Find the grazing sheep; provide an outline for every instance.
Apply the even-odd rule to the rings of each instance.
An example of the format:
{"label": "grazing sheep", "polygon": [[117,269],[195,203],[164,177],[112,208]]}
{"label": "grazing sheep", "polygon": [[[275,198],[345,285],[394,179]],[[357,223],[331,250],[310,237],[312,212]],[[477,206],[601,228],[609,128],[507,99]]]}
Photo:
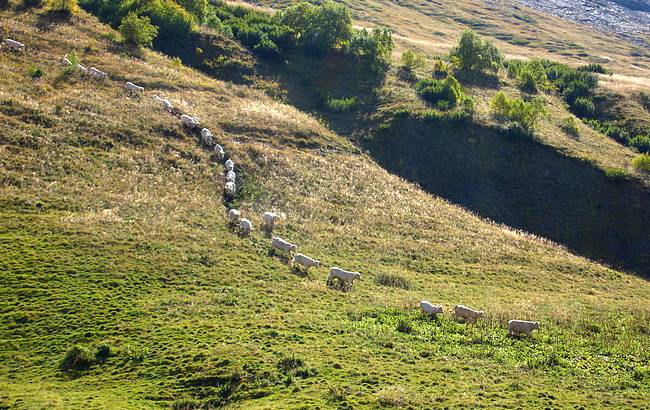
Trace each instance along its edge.
{"label": "grazing sheep", "polygon": [[227,182],[225,185],[224,189],[226,194],[230,196],[234,196],[236,192],[236,184],[233,182]]}
{"label": "grazing sheep", "polygon": [[438,315],[439,314],[443,314],[443,307],[441,306],[436,306],[427,301],[421,301],[420,304],[420,308],[423,314],[434,317]]}
{"label": "grazing sheep", "polygon": [[226,181],[228,182],[232,182],[234,183],[236,179],[236,175],[234,171],[228,171],[226,175]]}
{"label": "grazing sheep", "polygon": [[224,149],[221,145],[217,144],[215,144],[214,150],[215,156],[216,154],[220,161],[225,157],[225,153]]}
{"label": "grazing sheep", "polygon": [[272,232],[274,228],[275,224],[279,219],[279,215],[276,214],[271,212],[266,212],[262,215],[262,219],[264,224],[264,229],[270,232]]}
{"label": "grazing sheep", "polygon": [[156,95],[154,95],[153,98],[157,100],[162,106],[165,109],[169,111],[170,111],[173,109],[173,105],[172,104],[169,100],[165,98],[161,98],[160,96]]}
{"label": "grazing sheep", "polygon": [[24,49],[24,44],[14,40],[10,39],[6,39],[5,42],[6,46],[13,50],[20,51]]}
{"label": "grazing sheep", "polygon": [[243,218],[242,217],[239,221],[241,231],[243,236],[249,236],[253,229],[253,225],[251,221],[247,219]]}
{"label": "grazing sheep", "polygon": [[89,69],[89,73],[91,77],[101,80],[107,79],[108,77],[107,73],[97,69],[94,67],[92,67]]}
{"label": "grazing sheep", "polygon": [[309,257],[300,253],[296,253],[298,254],[295,254],[292,260],[292,266],[296,267],[296,264],[300,265],[307,271],[310,267],[314,267],[319,268],[320,266],[320,261]]}
{"label": "grazing sheep", "polygon": [[327,285],[330,286],[332,285],[335,278],[339,280],[343,284],[345,288],[351,288],[355,280],[361,280],[361,273],[348,271],[342,269],[337,267],[332,267],[330,270],[327,281]]}
{"label": "grazing sheep", "polygon": [[192,128],[197,128],[201,125],[200,124],[198,117],[192,117],[188,115],[184,114],[180,116],[180,118],[184,125],[189,127]]}
{"label": "grazing sheep", "polygon": [[277,249],[286,254],[288,254],[297,250],[297,245],[295,245],[281,238],[277,237],[273,237],[271,247],[272,245],[272,250],[273,250]]}
{"label": "grazing sheep", "polygon": [[203,146],[208,147],[212,146],[213,144],[213,140],[212,135],[206,135],[201,137],[201,142]]}
{"label": "grazing sheep", "polygon": [[230,159],[229,159],[225,162],[225,166],[227,170],[228,171],[233,171],[234,169],[234,162]]}
{"label": "grazing sheep", "polygon": [[126,82],[126,86],[127,90],[133,93],[142,93],[144,92],[144,88],[135,84],[131,82]]}
{"label": "grazing sheep", "polygon": [[83,75],[88,74],[88,69],[80,64],[77,64],[77,68],[82,72]]}
{"label": "grazing sheep", "polygon": [[539,322],[518,320],[510,320],[508,323],[508,334],[513,337],[520,336],[521,334],[525,334],[530,337],[533,330],[539,330],[540,326]]}
{"label": "grazing sheep", "polygon": [[474,323],[480,318],[484,318],[484,311],[477,311],[469,308],[462,305],[456,305],[454,308],[454,316],[456,319],[463,318],[466,323]]}
{"label": "grazing sheep", "polygon": [[228,217],[230,224],[234,224],[233,225],[237,223],[241,217],[241,213],[239,210],[235,209],[231,209],[228,213]]}

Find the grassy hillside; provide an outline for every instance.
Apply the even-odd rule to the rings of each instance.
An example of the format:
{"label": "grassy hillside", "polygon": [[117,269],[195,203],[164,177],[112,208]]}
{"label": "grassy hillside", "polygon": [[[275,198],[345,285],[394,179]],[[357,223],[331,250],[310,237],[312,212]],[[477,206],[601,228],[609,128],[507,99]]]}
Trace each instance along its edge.
{"label": "grassy hillside", "polygon": [[[36,11],[2,10],[3,35],[27,43],[24,53],[0,52],[0,190],[0,406],[11,408],[235,408],[534,407],[645,407],[650,399],[650,308],[647,281],[574,256],[558,245],[481,219],[388,173],[353,145],[310,116],[250,88],[217,81],[151,51],[134,54],[113,41],[117,34],[84,13],[63,22]],[[166,95],[182,111],[199,116],[241,168],[242,192],[236,203],[257,225],[261,211],[274,210],[284,215],[278,234],[300,245],[299,250],[322,260],[324,266],[306,277],[294,274],[282,259],[268,256],[269,240],[257,232],[245,239],[228,229],[221,193],[223,169],[174,118],[154,103],[153,94]],[[416,303],[423,298],[450,308],[458,302],[486,310],[487,319],[474,327],[453,322],[448,315],[434,321],[419,316]],[[364,277],[349,293],[327,288],[324,280],[330,265],[362,271]],[[75,49],[84,65],[102,68],[111,77],[106,83],[89,81],[59,65],[60,58]],[[543,329],[530,339],[508,339],[504,324],[513,317],[540,320]],[[87,355],[88,370],[62,371],[61,363],[74,346],[80,346],[78,359]],[[121,84],[129,80],[146,87],[143,97],[128,96]],[[28,73],[35,66],[45,73],[35,81]]]}

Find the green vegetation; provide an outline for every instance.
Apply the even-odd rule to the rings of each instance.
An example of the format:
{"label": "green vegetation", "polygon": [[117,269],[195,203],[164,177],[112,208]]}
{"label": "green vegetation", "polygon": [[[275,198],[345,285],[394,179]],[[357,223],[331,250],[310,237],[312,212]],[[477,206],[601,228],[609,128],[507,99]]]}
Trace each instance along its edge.
{"label": "green vegetation", "polygon": [[412,72],[422,68],[425,64],[426,60],[424,54],[414,50],[409,49],[402,53],[400,60],[401,62],[401,67],[406,70]]}
{"label": "green vegetation", "polygon": [[621,168],[609,168],[605,170],[605,175],[609,178],[616,181],[620,181],[629,179],[630,176],[626,170]]}
{"label": "green vegetation", "polygon": [[579,132],[578,121],[572,116],[568,116],[563,119],[561,126],[562,130],[568,134],[575,137],[579,136]]}
{"label": "green vegetation", "polygon": [[517,80],[518,85],[521,90],[530,93],[535,93],[541,90],[547,90],[550,86],[547,76],[546,70],[543,64],[540,60],[532,60],[527,62],[523,62],[518,60],[508,61],[507,66],[508,76]]}
{"label": "green vegetation", "polygon": [[463,99],[468,98],[464,93],[458,81],[453,76],[449,76],[443,80],[427,79],[422,80],[416,84],[416,90],[419,96],[428,102],[434,105],[442,111],[445,111],[456,107]]}
{"label": "green vegetation", "polygon": [[47,7],[50,12],[60,13],[67,14],[73,14],[77,12],[79,8],[78,4],[78,0],[47,0]]}
{"label": "green vegetation", "polygon": [[328,98],[326,102],[327,107],[330,111],[335,112],[348,112],[356,109],[359,104],[358,98],[354,97],[350,97],[348,98]]}
{"label": "green vegetation", "polygon": [[587,72],[602,74],[611,74],[611,70],[609,70],[602,65],[597,63],[590,63],[590,64],[583,66],[577,68],[578,71],[582,71]]}
{"label": "green vegetation", "polygon": [[31,66],[28,70],[28,72],[29,76],[33,79],[39,79],[44,75],[44,71],[40,68],[35,66]]}
{"label": "green vegetation", "polygon": [[634,148],[641,153],[650,154],[650,136],[646,135],[639,135],[629,140],[629,145]]}
{"label": "green vegetation", "polygon": [[134,13],[129,13],[122,21],[119,27],[119,29],[125,42],[135,46],[140,46],[151,47],[155,38],[158,36],[158,28],[150,23],[150,18],[145,16],[141,17]]}
{"label": "green vegetation", "polygon": [[390,274],[379,274],[376,278],[376,282],[381,285],[388,287],[399,288],[406,290],[410,290],[412,288],[412,284],[408,279],[398,275]]}
{"label": "green vegetation", "polygon": [[490,101],[490,107],[493,114],[499,119],[509,121],[526,133],[532,133],[538,121],[546,115],[547,113],[543,100],[536,97],[529,101],[525,101],[521,99],[508,97],[504,92],[500,91]]}
{"label": "green vegetation", "polygon": [[548,61],[543,61],[547,77],[562,96],[569,106],[572,112],[580,117],[585,118],[593,117],[595,114],[595,108],[592,100],[593,96],[593,92],[596,87],[598,82],[596,77],[589,71],[575,69],[560,63]]}
{"label": "green vegetation", "polygon": [[451,61],[462,70],[477,72],[492,72],[496,73],[503,64],[503,55],[496,47],[493,42],[487,40],[483,40],[471,30],[468,30],[463,33],[458,46],[451,50],[450,55]]}
{"label": "green vegetation", "polygon": [[638,170],[644,172],[650,172],[650,154],[640,154],[636,157],[635,157],[632,164]]}

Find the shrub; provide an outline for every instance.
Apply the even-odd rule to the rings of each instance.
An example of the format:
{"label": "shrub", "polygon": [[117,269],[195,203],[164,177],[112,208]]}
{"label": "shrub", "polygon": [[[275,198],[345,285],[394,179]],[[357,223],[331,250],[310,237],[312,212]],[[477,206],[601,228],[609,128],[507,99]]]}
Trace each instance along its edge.
{"label": "shrub", "polygon": [[623,144],[628,144],[630,137],[629,132],[620,126],[616,123],[611,121],[601,121],[594,119],[590,119],[586,121],[588,125],[597,131],[602,133],[608,137],[612,138],[619,142]]}
{"label": "shrub", "polygon": [[140,17],[134,13],[129,13],[122,21],[119,29],[126,43],[139,46],[151,47],[154,39],[157,37],[158,32],[158,28],[151,24],[151,19],[146,16]]}
{"label": "shrub", "polygon": [[410,49],[406,51],[401,55],[401,66],[405,69],[410,71],[414,71],[423,67],[425,63],[425,56],[421,53]]}
{"label": "shrub", "polygon": [[338,99],[334,98],[328,98],[326,102],[327,107],[330,111],[337,112],[347,112],[351,111],[357,107],[360,101],[355,97],[350,97],[348,98],[342,98]]}
{"label": "shrub", "polygon": [[191,14],[196,17],[198,21],[204,21],[207,13],[208,4],[208,0],[176,0],[181,6]]}
{"label": "shrub", "polygon": [[579,117],[586,118],[593,117],[595,111],[595,107],[593,102],[589,98],[585,97],[578,97],[570,106],[573,112]]}
{"label": "shrub", "polygon": [[637,170],[644,172],[650,172],[650,155],[648,154],[641,154],[634,158],[632,164]]}
{"label": "shrub", "polygon": [[65,14],[75,14],[78,10],[78,4],[77,0],[48,0],[47,5],[48,11]]}
{"label": "shrub", "polygon": [[457,80],[452,75],[442,80],[432,79],[424,79],[416,84],[416,90],[419,96],[425,100],[440,107],[439,103],[444,101],[442,107],[453,108],[460,102],[464,95],[461,87]]}
{"label": "shrub", "polygon": [[639,135],[629,140],[629,146],[630,146],[636,149],[641,153],[650,154],[650,136],[646,135]]}
{"label": "shrub", "polygon": [[482,40],[472,30],[466,30],[463,34],[459,42],[458,46],[451,50],[450,55],[451,61],[461,69],[470,71],[481,72],[487,71],[497,72],[503,63],[503,55],[492,42]]}
{"label": "shrub", "polygon": [[610,70],[606,69],[603,65],[596,63],[590,63],[590,64],[583,66],[577,68],[578,71],[589,72],[593,73],[606,74],[610,74],[611,72]]}
{"label": "shrub", "polygon": [[63,372],[76,371],[81,371],[89,369],[94,363],[93,355],[88,349],[82,346],[75,346],[67,352],[65,357],[61,364],[61,368]]}
{"label": "shrub", "polygon": [[561,124],[561,129],[566,133],[573,136],[578,136],[579,134],[579,130],[578,123],[573,116],[568,116],[563,119],[563,120]]}
{"label": "shrub", "polygon": [[498,92],[490,101],[490,106],[493,113],[497,118],[515,123],[527,132],[531,132],[535,127],[538,121],[547,114],[543,101],[539,98],[534,98],[530,101],[526,102],[521,99],[508,97],[504,92]]}
{"label": "shrub", "polygon": [[377,276],[376,281],[378,284],[389,287],[399,288],[407,290],[411,289],[411,284],[409,280],[400,276],[389,274],[381,274]]}
{"label": "shrub", "polygon": [[416,333],[416,331],[413,327],[411,323],[406,319],[400,319],[397,324],[396,329],[398,332],[408,334],[412,334]]}
{"label": "shrub", "polygon": [[391,32],[386,29],[375,28],[371,32],[365,29],[355,30],[349,42],[348,51],[352,55],[365,61],[368,65],[371,71],[378,72],[388,67],[394,46]]}
{"label": "shrub", "polygon": [[44,74],[44,72],[41,68],[34,66],[33,66],[29,68],[28,71],[29,76],[33,79],[37,79],[41,78]]}
{"label": "shrub", "polygon": [[104,363],[112,354],[112,350],[110,346],[105,344],[102,344],[97,347],[95,354],[95,360],[99,363]]}
{"label": "shrub", "polygon": [[613,180],[620,181],[628,179],[629,176],[626,170],[621,168],[609,168],[605,170],[605,176]]}
{"label": "shrub", "polygon": [[517,78],[520,89],[526,92],[534,93],[541,89],[542,90],[547,89],[549,85],[545,70],[541,62],[536,60],[534,60],[521,66],[517,74]]}

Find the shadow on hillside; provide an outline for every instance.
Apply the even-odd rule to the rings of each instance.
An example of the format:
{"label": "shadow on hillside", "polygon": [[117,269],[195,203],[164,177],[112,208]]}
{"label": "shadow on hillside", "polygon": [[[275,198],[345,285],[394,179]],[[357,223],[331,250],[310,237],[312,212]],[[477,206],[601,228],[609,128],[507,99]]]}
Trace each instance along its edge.
{"label": "shadow on hillside", "polygon": [[513,140],[501,135],[498,131],[471,124],[451,123],[427,123],[409,118],[395,119],[392,127],[378,131],[367,147],[375,158],[388,170],[417,183],[424,189],[469,209],[486,218],[554,240],[585,256],[635,272],[646,278],[650,278],[650,191],[640,183],[628,180],[613,180],[589,163],[563,156],[555,150],[530,140]]}

